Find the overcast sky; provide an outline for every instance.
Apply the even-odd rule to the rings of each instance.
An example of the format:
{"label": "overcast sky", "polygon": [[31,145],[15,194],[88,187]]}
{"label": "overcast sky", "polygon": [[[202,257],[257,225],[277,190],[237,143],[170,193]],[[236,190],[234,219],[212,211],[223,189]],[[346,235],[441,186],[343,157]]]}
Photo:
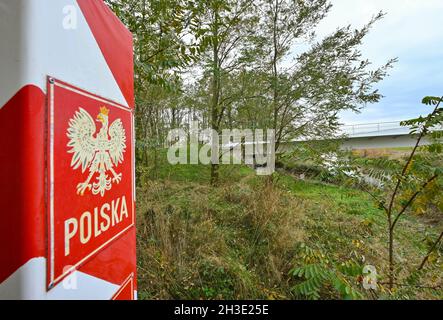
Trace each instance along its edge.
{"label": "overcast sky", "polygon": [[390,121],[403,120],[417,116],[422,113],[426,114],[429,109],[420,104],[421,98],[427,95],[443,96],[443,0],[331,0],[333,7],[327,18],[319,25],[318,34],[323,35],[330,33],[338,27],[350,24],[356,27],[360,27],[368,21],[374,15],[381,10],[386,13],[385,18],[377,23],[366,38],[363,50],[364,56],[370,59],[376,66],[381,65],[391,58],[398,57],[399,61],[390,72],[390,76],[377,86],[385,97],[377,104],[369,105],[361,114],[345,113],[341,116],[342,122],[347,124]]}

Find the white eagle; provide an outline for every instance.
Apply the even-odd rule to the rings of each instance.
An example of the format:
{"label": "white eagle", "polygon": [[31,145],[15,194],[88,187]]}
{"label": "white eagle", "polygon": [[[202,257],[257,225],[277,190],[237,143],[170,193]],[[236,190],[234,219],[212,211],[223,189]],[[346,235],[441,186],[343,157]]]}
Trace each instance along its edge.
{"label": "white eagle", "polygon": [[[118,164],[123,162],[126,145],[126,137],[124,128],[121,119],[114,120],[108,131],[109,119],[109,110],[105,107],[101,107],[96,121],[102,124],[100,131],[96,134],[97,129],[94,121],[88,112],[81,108],[77,111],[72,119],[70,119],[67,135],[70,140],[67,145],[70,149],[67,152],[73,154],[71,163],[71,167],[75,170],[81,166],[83,174],[89,168],[89,174],[85,182],[77,184],[77,194],[83,195],[88,188],[95,195],[99,194],[103,197],[106,191],[111,189],[113,182],[119,183],[122,178],[122,173],[117,174],[114,169]],[[91,181],[97,173],[96,182],[91,183]],[[108,170],[113,176],[108,178]]]}

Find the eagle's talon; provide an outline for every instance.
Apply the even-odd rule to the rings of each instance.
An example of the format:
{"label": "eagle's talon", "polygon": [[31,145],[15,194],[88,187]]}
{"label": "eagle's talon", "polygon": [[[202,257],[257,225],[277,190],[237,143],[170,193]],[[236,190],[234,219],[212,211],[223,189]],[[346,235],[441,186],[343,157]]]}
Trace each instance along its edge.
{"label": "eagle's talon", "polygon": [[115,181],[116,183],[120,183],[120,182],[122,179],[122,173],[114,175],[114,178],[112,180],[113,184]]}
{"label": "eagle's talon", "polygon": [[77,194],[83,196],[85,192],[87,189],[91,190],[92,186],[92,185],[85,182],[86,183],[81,183],[77,185]]}

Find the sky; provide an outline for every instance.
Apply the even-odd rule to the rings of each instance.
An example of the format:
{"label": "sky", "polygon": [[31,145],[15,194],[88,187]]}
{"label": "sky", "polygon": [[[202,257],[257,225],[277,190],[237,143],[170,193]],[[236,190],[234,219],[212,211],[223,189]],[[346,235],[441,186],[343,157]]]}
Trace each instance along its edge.
{"label": "sky", "polygon": [[379,103],[366,106],[360,114],[345,112],[340,115],[341,122],[346,124],[373,123],[405,120],[431,112],[430,108],[421,104],[421,99],[425,96],[443,96],[443,0],[331,0],[333,7],[327,17],[322,21],[317,30],[318,36],[323,36],[331,33],[338,27],[350,24],[354,27],[361,27],[371,19],[380,10],[387,14],[382,20],[376,23],[364,41],[362,49],[363,57],[368,58],[375,68],[384,64],[391,58],[397,57],[399,60],[389,72],[389,76],[376,86],[385,97]]}

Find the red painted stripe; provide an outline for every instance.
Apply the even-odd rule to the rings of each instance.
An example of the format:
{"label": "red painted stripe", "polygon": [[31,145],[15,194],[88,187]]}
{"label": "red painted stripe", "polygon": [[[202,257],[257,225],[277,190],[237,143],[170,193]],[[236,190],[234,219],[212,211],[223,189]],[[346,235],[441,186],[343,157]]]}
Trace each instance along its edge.
{"label": "red painted stripe", "polygon": [[0,284],[21,266],[32,258],[45,256],[45,160],[44,152],[45,148],[45,94],[39,87],[29,85],[24,87],[13,97],[6,104],[0,111],[0,209]]}
{"label": "red painted stripe", "polygon": [[117,292],[112,298],[112,300],[133,300],[134,298],[134,276],[135,275],[131,274],[126,281],[122,284],[120,288]]}
{"label": "red painted stripe", "polygon": [[[136,272],[136,255],[135,250],[136,242],[135,227],[132,228],[120,238],[101,251],[92,259],[79,268],[80,271],[112,283],[120,285],[124,282],[128,275]],[[134,287],[136,287],[136,281],[134,278]]]}
{"label": "red painted stripe", "polygon": [[110,9],[106,5],[103,1],[91,0],[77,0],[77,1],[100,48],[104,57],[108,64],[114,77],[130,107],[133,108],[135,104],[134,97],[133,62],[133,44],[132,35]]}

